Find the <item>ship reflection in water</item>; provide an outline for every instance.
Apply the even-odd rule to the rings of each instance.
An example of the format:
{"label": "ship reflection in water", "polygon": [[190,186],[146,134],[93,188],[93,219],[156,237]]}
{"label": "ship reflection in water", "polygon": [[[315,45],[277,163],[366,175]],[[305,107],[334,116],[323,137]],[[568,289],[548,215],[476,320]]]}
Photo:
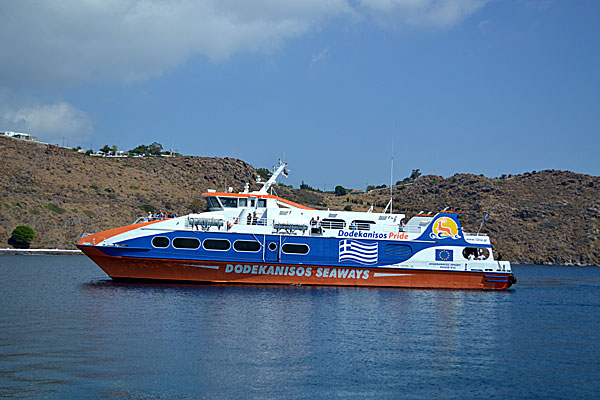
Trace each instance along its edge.
{"label": "ship reflection in water", "polygon": [[406,398],[484,398],[491,392],[510,398],[537,397],[590,398],[600,389],[600,383],[593,376],[599,365],[600,351],[595,341],[600,283],[599,268],[517,267],[521,285],[515,290],[497,292],[350,287],[140,284],[127,284],[110,281],[87,258],[55,256],[4,256],[0,258],[2,311],[0,318],[0,397],[224,398]]}

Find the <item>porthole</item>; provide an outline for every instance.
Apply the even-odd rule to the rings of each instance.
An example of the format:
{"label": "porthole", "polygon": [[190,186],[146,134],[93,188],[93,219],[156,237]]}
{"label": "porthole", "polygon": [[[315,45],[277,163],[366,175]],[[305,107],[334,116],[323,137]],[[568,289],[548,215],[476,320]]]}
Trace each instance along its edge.
{"label": "porthole", "polygon": [[243,252],[258,252],[261,248],[261,244],[256,241],[238,240],[234,242],[233,246],[236,251]]}
{"label": "porthole", "polygon": [[275,251],[277,248],[277,244],[275,242],[271,242],[270,244],[269,242],[268,249],[271,251]]}
{"label": "porthole", "polygon": [[307,254],[309,251],[309,246],[305,244],[297,244],[287,243],[282,245],[282,250],[284,253],[291,254]]}
{"label": "porthole", "polygon": [[183,249],[196,249],[200,247],[200,242],[198,239],[194,238],[177,238],[173,239],[173,246],[174,248]]}
{"label": "porthole", "polygon": [[229,241],[228,240],[220,239],[208,239],[204,240],[203,245],[204,249],[208,250],[212,250],[225,251],[230,249],[231,245]]}
{"label": "porthole", "polygon": [[169,238],[161,236],[157,236],[152,239],[152,245],[157,248],[165,248],[169,246],[170,242]]}

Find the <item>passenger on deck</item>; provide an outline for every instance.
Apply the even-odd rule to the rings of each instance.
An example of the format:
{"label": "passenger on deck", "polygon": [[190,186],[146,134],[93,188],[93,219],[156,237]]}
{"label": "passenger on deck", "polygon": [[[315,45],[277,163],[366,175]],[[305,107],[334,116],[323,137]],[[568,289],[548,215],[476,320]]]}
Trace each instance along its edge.
{"label": "passenger on deck", "polygon": [[355,221],[352,221],[350,226],[350,230],[356,230],[356,225]]}
{"label": "passenger on deck", "polygon": [[250,213],[248,213],[247,218],[247,225],[251,225],[252,223],[252,214]]}
{"label": "passenger on deck", "polygon": [[474,253],[470,253],[468,257],[468,260],[475,260],[475,256]]}
{"label": "passenger on deck", "polygon": [[317,216],[316,221],[316,228],[318,232],[318,233],[322,233],[321,221],[319,220],[319,216]]}
{"label": "passenger on deck", "polygon": [[256,225],[258,221],[257,216],[255,211],[252,216],[252,224],[255,225]]}

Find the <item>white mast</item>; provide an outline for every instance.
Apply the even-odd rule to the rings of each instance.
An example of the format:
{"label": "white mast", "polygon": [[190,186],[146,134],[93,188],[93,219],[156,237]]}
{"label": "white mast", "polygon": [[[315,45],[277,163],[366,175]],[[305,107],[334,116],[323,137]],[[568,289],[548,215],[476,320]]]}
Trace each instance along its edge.
{"label": "white mast", "polygon": [[395,129],[395,120],[393,120],[393,129],[392,144],[391,148],[392,150],[391,161],[390,182],[390,214],[393,214],[393,171],[394,153],[394,149]]}
{"label": "white mast", "polygon": [[268,191],[271,187],[276,181],[277,177],[284,171],[286,166],[287,166],[287,163],[282,163],[280,159],[279,161],[279,165],[275,172],[272,175],[267,182],[264,183],[262,188],[259,191],[259,193],[264,194],[268,194]]}
{"label": "white mast", "polygon": [[390,181],[390,200],[386,206],[383,212],[384,215],[387,211],[388,207],[390,208],[390,214],[393,214],[393,168],[394,152],[393,147],[394,149],[395,127],[395,121],[393,121],[393,128],[392,147],[391,160]]}

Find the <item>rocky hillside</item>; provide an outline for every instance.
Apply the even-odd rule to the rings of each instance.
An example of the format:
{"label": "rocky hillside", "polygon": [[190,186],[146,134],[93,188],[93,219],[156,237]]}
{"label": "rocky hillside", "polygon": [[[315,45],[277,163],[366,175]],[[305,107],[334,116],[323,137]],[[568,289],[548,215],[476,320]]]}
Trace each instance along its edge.
{"label": "rocky hillside", "polygon": [[107,158],[90,157],[70,150],[50,145],[23,142],[0,136],[0,152],[3,164],[0,173],[0,246],[5,247],[13,229],[22,224],[32,227],[36,233],[36,238],[32,244],[33,248],[75,248],[74,244],[84,232],[93,232],[131,223],[151,209],[182,214],[205,209],[206,204],[200,195],[208,188],[223,190],[230,186],[237,191],[242,190],[245,182],[254,182],[256,174],[254,168],[241,160],[226,158],[181,157]]}
{"label": "rocky hillside", "polygon": [[[54,146],[22,142],[0,137],[0,149],[3,164],[0,174],[0,246],[5,247],[11,232],[17,225],[26,224],[35,230],[36,238],[31,247],[40,248],[74,248],[74,243],[84,232],[93,232],[130,223],[151,208],[181,214],[204,209],[205,203],[199,196],[209,188],[224,190],[229,186],[240,192],[245,182],[253,182],[256,172],[252,166],[240,160],[202,157],[95,158]],[[394,211],[411,216],[421,212],[434,212],[446,208],[464,213],[461,220],[466,231],[476,232],[482,218],[489,211],[489,216],[482,230],[491,234],[496,249],[505,259],[518,263],[582,265],[600,265],[600,177],[550,170],[500,178],[490,178],[460,173],[451,177],[425,176],[394,188]],[[317,208],[366,210],[372,205],[380,212],[389,200],[389,189],[342,196],[280,186],[275,189],[283,197]]]}
{"label": "rocky hillside", "polygon": [[[506,178],[489,178],[467,174],[458,174],[445,179],[438,176],[426,176],[418,178],[411,184],[396,186],[394,190],[394,210],[411,216],[422,211],[427,213],[438,211],[447,207],[451,210],[462,212],[461,222],[465,231],[476,233],[485,214],[490,213],[481,231],[490,233],[495,248],[504,258],[518,263],[566,265],[600,265],[600,178],[566,171],[547,170],[538,172],[531,172]],[[389,200],[389,189],[372,192],[358,199],[346,197],[346,202],[353,207],[352,201],[375,204],[376,209],[384,206]]]}

